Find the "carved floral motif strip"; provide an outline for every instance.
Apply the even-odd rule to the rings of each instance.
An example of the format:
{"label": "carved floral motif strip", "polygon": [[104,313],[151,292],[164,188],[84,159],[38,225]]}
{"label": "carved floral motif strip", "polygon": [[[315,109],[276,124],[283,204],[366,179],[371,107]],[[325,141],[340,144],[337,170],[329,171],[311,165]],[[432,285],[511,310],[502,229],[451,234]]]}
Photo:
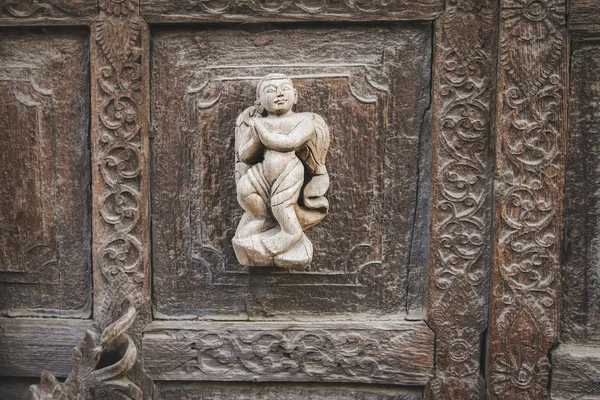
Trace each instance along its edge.
{"label": "carved floral motif strip", "polygon": [[[132,330],[132,338],[138,346],[141,341],[141,330],[150,321],[149,278],[149,214],[148,160],[149,48],[148,27],[139,15],[137,0],[99,0],[100,14],[91,27],[92,131],[91,141],[93,165],[93,245],[94,279],[94,321],[101,326],[113,317],[111,310],[115,309],[114,303],[120,304],[125,296],[131,296],[138,315]],[[141,367],[134,369],[134,374],[141,376]]]}
{"label": "carved floral motif strip", "polygon": [[497,174],[495,216],[495,253],[491,323],[490,394],[492,399],[521,398],[543,398],[547,396],[550,366],[548,352],[558,339],[558,310],[559,302],[562,201],[564,170],[566,115],[565,89],[567,84],[567,67],[568,47],[565,23],[565,2],[561,0],[505,0],[501,9],[500,46],[500,68],[498,88],[498,127],[496,161]]}
{"label": "carved floral motif strip", "polygon": [[427,320],[436,333],[436,375],[430,382],[425,394],[429,399],[480,398],[485,394],[480,358],[482,342],[481,336],[487,325],[491,249],[489,234],[491,223],[492,157],[493,144],[491,126],[495,82],[497,17],[495,0],[448,0],[445,12],[437,24],[434,70],[433,129],[432,187],[429,306]]}

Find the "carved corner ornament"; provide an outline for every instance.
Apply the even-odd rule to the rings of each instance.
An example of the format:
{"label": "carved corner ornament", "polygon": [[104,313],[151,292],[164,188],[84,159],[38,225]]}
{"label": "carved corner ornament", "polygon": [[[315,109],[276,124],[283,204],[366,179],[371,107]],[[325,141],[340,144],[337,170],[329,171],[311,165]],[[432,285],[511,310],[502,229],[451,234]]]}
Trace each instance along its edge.
{"label": "carved corner ornament", "polygon": [[269,74],[261,79],[256,88],[256,103],[242,112],[236,121],[235,140],[236,161],[235,172],[238,203],[245,210],[233,239],[233,247],[240,263],[247,266],[274,266],[291,269],[301,269],[312,262],[313,246],[303,231],[318,223],[326,216],[330,204],[324,196],[329,187],[329,177],[325,164],[330,138],[328,127],[321,116],[308,112],[297,113],[291,110],[298,100],[298,94],[290,78],[283,74]]}
{"label": "carved corner ornament", "polygon": [[124,332],[133,324],[137,314],[132,297],[127,297],[123,303],[123,307],[126,311],[123,316],[111,324],[99,334],[100,329],[96,332],[88,330],[80,343],[73,351],[73,370],[64,383],[59,382],[50,372],[44,371],[41,376],[40,384],[30,386],[29,396],[31,400],[84,400],[99,398],[113,399],[122,398],[137,400],[143,399],[143,392],[136,384],[125,378],[126,374],[131,371],[137,359],[137,350],[132,338]]}

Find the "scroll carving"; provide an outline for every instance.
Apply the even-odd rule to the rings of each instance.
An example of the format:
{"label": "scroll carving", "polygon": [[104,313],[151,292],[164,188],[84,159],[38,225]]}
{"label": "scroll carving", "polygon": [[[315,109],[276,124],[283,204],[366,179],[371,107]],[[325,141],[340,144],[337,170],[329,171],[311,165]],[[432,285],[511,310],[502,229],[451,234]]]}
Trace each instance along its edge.
{"label": "scroll carving", "polygon": [[97,13],[97,0],[4,0],[0,2],[0,25],[88,25]]}
{"label": "scroll carving", "polygon": [[[158,380],[186,380],[331,381],[422,385],[430,379],[433,366],[433,333],[423,322],[380,325],[360,323],[350,325],[337,323],[317,324],[253,323],[251,327],[240,324],[201,324],[178,322],[154,322],[146,329],[144,335],[144,364],[150,376]],[[408,347],[415,351],[405,351]]]}
{"label": "scroll carving", "polygon": [[427,319],[436,333],[436,375],[429,384],[426,393],[429,399],[483,398],[485,390],[480,363],[482,333],[487,326],[490,260],[491,255],[490,242],[486,234],[491,228],[491,217],[487,211],[491,205],[492,175],[492,139],[491,124],[494,94],[495,56],[496,7],[494,1],[456,1],[450,0],[442,17],[436,44],[437,57],[434,71],[433,179],[430,269],[430,293]]}
{"label": "scroll carving", "polygon": [[495,240],[496,240],[491,332],[491,397],[500,399],[521,397],[538,398],[547,396],[550,365],[548,355],[550,348],[557,342],[559,277],[561,240],[562,197],[564,176],[565,132],[565,95],[567,50],[564,1],[556,0],[532,1],[512,0],[505,1],[501,11],[501,72],[499,76],[499,89],[497,170],[498,174]]}
{"label": "scroll carving", "polygon": [[[100,9],[98,17],[92,25],[92,149],[96,165],[93,169],[93,222],[94,286],[95,292],[94,318],[95,322],[107,320],[109,311],[127,295],[131,296],[138,315],[130,334],[137,345],[141,339],[141,329],[150,321],[149,298],[149,262],[148,245],[149,241],[148,190],[148,27],[138,13],[138,2],[131,0],[100,0],[98,4]],[[147,391],[140,366],[136,366],[132,372]]]}
{"label": "scroll carving", "polygon": [[291,110],[299,98],[291,80],[284,74],[269,74],[258,82],[256,104],[242,112],[236,123],[236,181],[238,202],[245,212],[237,228],[233,243],[237,258],[243,266],[275,266],[294,269],[305,267],[312,261],[313,245],[302,231],[320,222],[327,214],[329,203],[324,196],[329,187],[329,177],[325,164],[330,138],[328,127],[322,117],[312,113],[296,113]]}
{"label": "scroll carving", "polygon": [[137,349],[131,337],[124,332],[134,323],[136,311],[131,298],[127,298],[123,305],[125,310],[124,315],[108,326],[101,332],[88,330],[80,343],[73,351],[73,370],[64,383],[60,383],[52,374],[46,371],[42,374],[40,384],[30,386],[30,400],[74,400],[104,398],[110,399],[125,398],[136,400],[143,400],[143,393],[138,386],[125,377],[132,370],[137,358]]}

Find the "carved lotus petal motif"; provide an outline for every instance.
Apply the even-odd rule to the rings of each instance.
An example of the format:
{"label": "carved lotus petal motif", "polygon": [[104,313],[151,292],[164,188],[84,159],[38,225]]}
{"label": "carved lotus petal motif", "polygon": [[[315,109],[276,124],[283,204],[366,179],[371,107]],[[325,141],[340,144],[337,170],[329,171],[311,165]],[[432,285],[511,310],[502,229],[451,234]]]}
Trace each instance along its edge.
{"label": "carved lotus petal motif", "polygon": [[96,21],[96,40],[101,47],[103,53],[115,70],[120,75],[124,64],[139,54],[139,50],[136,46],[139,38],[141,29],[139,24],[135,19],[127,18],[113,18],[109,19],[105,18]]}
{"label": "carved lotus petal motif", "polygon": [[[491,12],[487,6],[490,1],[486,0],[477,2],[467,2],[463,1],[459,1],[451,2],[452,6],[446,11],[444,25],[444,31],[451,46],[458,53],[461,62],[468,64],[473,58],[477,56],[477,51],[482,49],[490,35],[492,27],[492,16]],[[464,32],[469,32],[469,36],[465,37]],[[481,8],[480,12],[477,8]]]}
{"label": "carved lotus petal motif", "polygon": [[504,5],[502,18],[506,29],[509,34],[504,36],[501,42],[501,61],[508,72],[516,81],[519,87],[528,95],[535,94],[552,73],[555,65],[561,54],[564,43],[559,30],[565,23],[564,19],[565,7],[559,0],[507,0]]}

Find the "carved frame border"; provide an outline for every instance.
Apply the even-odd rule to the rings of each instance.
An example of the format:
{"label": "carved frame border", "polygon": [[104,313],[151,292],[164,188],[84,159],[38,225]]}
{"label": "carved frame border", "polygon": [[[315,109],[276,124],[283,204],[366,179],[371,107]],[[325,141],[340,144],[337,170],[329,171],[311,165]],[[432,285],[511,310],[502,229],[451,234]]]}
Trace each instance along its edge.
{"label": "carved frame border", "polygon": [[[489,369],[489,398],[512,396],[547,396],[549,373],[548,352],[557,340],[562,207],[561,203],[564,169],[568,43],[565,0],[505,0],[496,21],[497,0],[446,0],[444,13],[411,18],[436,21],[433,95],[433,185],[431,229],[428,321],[437,335],[436,376],[430,381],[426,394],[430,398],[480,398],[484,396],[484,370]],[[93,205],[94,319],[100,325],[115,315],[107,315],[116,302],[123,300],[125,292],[131,293],[139,315],[131,336],[139,347],[142,329],[151,321],[149,289],[148,108],[149,29],[139,12],[139,0],[97,0],[99,14],[91,25]],[[23,10],[0,17],[0,26],[29,25],[88,25],[95,15],[96,0],[75,0],[74,11],[59,9],[49,0],[22,0]],[[407,17],[360,13],[347,16],[332,16],[331,20],[411,20]],[[138,363],[133,375],[147,393],[151,393],[153,383],[145,377]],[[318,8],[291,19],[282,15],[277,20],[321,20]],[[489,365],[480,365],[480,354],[486,345],[485,329],[489,329]],[[494,182],[494,236],[488,234],[493,217],[484,209],[490,204]],[[220,13],[209,12],[203,21],[229,21]],[[468,42],[459,37],[461,27],[474,35]],[[247,14],[259,22],[271,16]],[[496,124],[493,115],[495,94],[497,98]],[[490,251],[492,244],[496,254],[492,265]],[[449,307],[458,300],[464,308]],[[495,161],[491,158],[495,133]],[[511,334],[517,326],[523,335]],[[494,85],[498,60],[498,83]],[[538,37],[530,36],[537,26]],[[533,359],[528,349],[536,349]],[[492,182],[494,164],[497,172]]]}

